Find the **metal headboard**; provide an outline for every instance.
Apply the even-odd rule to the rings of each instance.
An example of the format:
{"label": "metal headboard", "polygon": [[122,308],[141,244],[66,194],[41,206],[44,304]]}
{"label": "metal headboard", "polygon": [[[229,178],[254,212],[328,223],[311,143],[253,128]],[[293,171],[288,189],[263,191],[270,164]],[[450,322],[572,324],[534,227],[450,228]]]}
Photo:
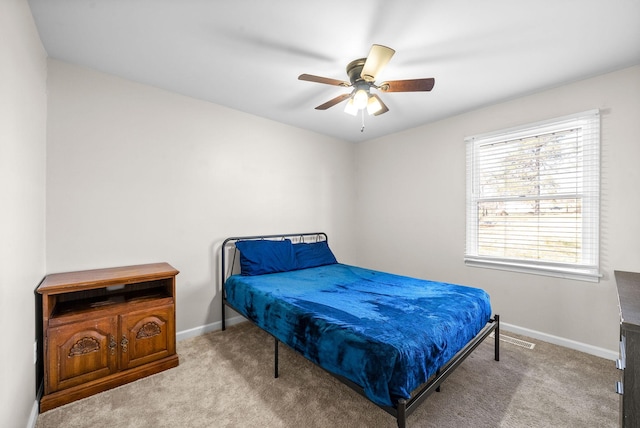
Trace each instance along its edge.
{"label": "metal headboard", "polygon": [[[225,283],[227,278],[233,274],[234,268],[240,262],[236,260],[237,250],[234,244],[238,241],[247,240],[280,240],[289,239],[294,243],[310,243],[328,241],[328,237],[326,233],[322,232],[315,232],[311,233],[294,233],[267,235],[229,237],[223,241],[221,249],[221,282],[222,330],[225,330],[225,314],[226,298]],[[230,264],[228,266],[227,255],[232,251],[233,257]]]}

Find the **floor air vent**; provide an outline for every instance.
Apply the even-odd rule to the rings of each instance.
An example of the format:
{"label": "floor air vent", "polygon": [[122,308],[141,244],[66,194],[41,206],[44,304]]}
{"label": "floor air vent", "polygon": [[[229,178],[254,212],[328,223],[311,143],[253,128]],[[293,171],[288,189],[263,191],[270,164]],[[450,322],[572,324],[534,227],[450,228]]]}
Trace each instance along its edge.
{"label": "floor air vent", "polygon": [[[519,339],[508,336],[501,333],[500,336],[500,340],[514,345],[528,349],[534,349],[535,345],[534,343],[529,342]],[[492,332],[489,337],[495,338],[495,334]]]}

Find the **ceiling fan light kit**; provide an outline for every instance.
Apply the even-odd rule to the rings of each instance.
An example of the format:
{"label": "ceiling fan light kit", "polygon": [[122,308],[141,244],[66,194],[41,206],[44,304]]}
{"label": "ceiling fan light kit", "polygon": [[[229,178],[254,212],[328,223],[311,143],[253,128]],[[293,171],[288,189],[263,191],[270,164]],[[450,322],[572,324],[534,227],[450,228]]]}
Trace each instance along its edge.
{"label": "ceiling fan light kit", "polygon": [[385,81],[379,85],[375,85],[376,78],[394,55],[395,51],[387,46],[373,44],[367,57],[354,60],[347,65],[346,70],[350,82],[302,73],[297,79],[337,86],[353,88],[352,92],[340,95],[316,107],[317,110],[325,110],[348,99],[344,111],[354,116],[366,108],[369,115],[381,115],[389,110],[377,94],[371,94],[371,88],[386,92],[404,92],[431,91],[435,83],[433,78],[412,79],[408,80]]}
{"label": "ceiling fan light kit", "polygon": [[352,97],[354,106],[359,110],[364,109],[367,105],[369,97],[369,91],[364,89],[357,89]]}
{"label": "ceiling fan light kit", "polygon": [[371,95],[368,100],[367,105],[367,110],[370,116],[371,115],[377,115],[382,113],[382,105],[378,97],[374,95]]}
{"label": "ceiling fan light kit", "polygon": [[355,105],[353,98],[349,99],[349,100],[345,106],[344,112],[353,116],[356,116],[359,110]]}

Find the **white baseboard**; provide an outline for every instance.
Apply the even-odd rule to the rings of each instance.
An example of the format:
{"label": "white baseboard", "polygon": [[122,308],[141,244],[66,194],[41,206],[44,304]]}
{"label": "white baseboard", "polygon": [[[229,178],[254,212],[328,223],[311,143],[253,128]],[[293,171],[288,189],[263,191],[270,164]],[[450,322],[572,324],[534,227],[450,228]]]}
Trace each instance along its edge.
{"label": "white baseboard", "polygon": [[572,349],[592,355],[610,360],[615,360],[620,357],[617,352],[607,349],[594,346],[541,332],[518,326],[502,322],[500,322],[500,327],[501,331],[507,331],[533,338],[546,342]]}
{"label": "white baseboard", "polygon": [[[607,349],[594,346],[530,329],[502,322],[501,321],[500,326],[502,330],[511,332],[557,345],[572,349],[592,355],[610,360],[615,360],[620,357],[617,352]],[[179,341],[204,334],[213,331],[220,330],[222,326],[220,321],[183,331],[177,333],[176,339]],[[226,325],[229,326],[248,321],[243,317],[238,315],[226,320]]]}
{"label": "white baseboard", "polygon": [[[213,331],[221,330],[222,326],[221,320],[213,323],[197,327],[187,330],[177,332],[176,336],[176,340],[179,341],[190,338],[202,335],[207,333]],[[243,317],[239,315],[234,317],[228,318],[226,320],[226,326],[231,326],[248,321]]]}
{"label": "white baseboard", "polygon": [[33,405],[32,408],[26,428],[35,428],[37,421],[39,413],[39,404],[38,400],[35,400]]}

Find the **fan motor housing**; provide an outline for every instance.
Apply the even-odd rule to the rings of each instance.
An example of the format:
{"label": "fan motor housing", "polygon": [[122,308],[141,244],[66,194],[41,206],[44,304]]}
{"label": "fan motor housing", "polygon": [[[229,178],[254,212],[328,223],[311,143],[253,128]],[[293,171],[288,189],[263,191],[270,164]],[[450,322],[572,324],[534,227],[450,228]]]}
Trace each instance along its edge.
{"label": "fan motor housing", "polygon": [[348,64],[346,68],[347,75],[348,75],[351,83],[355,85],[356,81],[363,81],[365,80],[361,77],[361,73],[365,63],[366,58],[361,58],[353,61]]}

